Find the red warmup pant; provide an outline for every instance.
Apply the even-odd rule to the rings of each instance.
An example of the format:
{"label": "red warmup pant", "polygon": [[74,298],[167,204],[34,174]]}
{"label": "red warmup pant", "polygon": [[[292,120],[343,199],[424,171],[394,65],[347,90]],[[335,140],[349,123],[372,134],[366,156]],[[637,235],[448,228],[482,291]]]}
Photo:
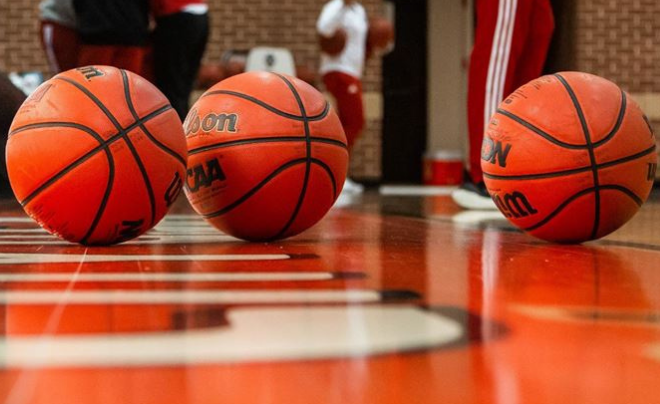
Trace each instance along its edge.
{"label": "red warmup pant", "polygon": [[472,181],[482,182],[481,157],[481,149],[484,131],[492,115],[501,101],[520,86],[541,75],[554,28],[554,21],[550,0],[476,0],[476,22],[475,41],[470,60],[468,91],[469,170]]}
{"label": "red warmup pant", "polygon": [[79,48],[79,40],[77,32],[72,28],[67,27],[51,21],[41,21],[41,41],[48,60],[51,71],[54,74],[71,69],[77,66],[77,60]]}
{"label": "red warmup pant", "polygon": [[328,72],[322,77],[327,90],[335,97],[339,116],[341,122],[346,135],[349,149],[350,150],[361,133],[365,123],[362,93],[362,85],[360,80],[353,76],[340,72]]}
{"label": "red warmup pant", "polygon": [[112,66],[130,71],[139,75],[144,75],[144,60],[146,51],[146,47],[132,46],[108,45],[94,45],[82,44],[78,56],[78,66],[99,65],[105,65]]}

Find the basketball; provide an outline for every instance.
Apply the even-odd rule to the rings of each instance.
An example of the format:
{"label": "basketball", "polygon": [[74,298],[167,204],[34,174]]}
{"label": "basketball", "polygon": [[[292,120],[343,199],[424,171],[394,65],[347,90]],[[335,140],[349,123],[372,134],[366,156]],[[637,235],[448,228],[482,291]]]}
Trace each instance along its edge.
{"label": "basketball", "polygon": [[386,49],[394,40],[394,28],[391,22],[386,19],[378,17],[370,19],[367,37],[367,44],[370,49],[379,50]]}
{"label": "basketball", "polygon": [[11,125],[6,152],[9,178],[14,194],[27,213],[48,231],[66,240],[87,245],[105,245],[129,240],[147,231],[162,219],[182,188],[186,164],[186,145],[180,120],[163,94],[146,80],[130,72],[103,66],[89,66],[63,72],[44,83],[22,104]]}
{"label": "basketball", "polygon": [[325,53],[331,56],[336,56],[340,54],[343,50],[346,44],[346,32],[342,29],[337,29],[333,35],[329,37],[322,35],[318,35],[319,41],[319,45],[323,53]]}
{"label": "basketball", "polygon": [[251,241],[266,241],[286,238],[302,232],[316,223],[328,212],[341,191],[348,168],[348,153],[345,136],[338,117],[321,93],[305,82],[289,76],[265,72],[248,72],[226,79],[210,89],[195,103],[184,124],[188,144],[189,160],[185,192],[193,208],[216,228],[235,237]]}
{"label": "basketball", "polygon": [[647,119],[637,103],[614,83],[594,75],[577,72],[563,72],[536,79],[518,89],[502,102],[490,121],[484,137],[482,152],[482,167],[487,188],[499,209],[513,224],[536,237],[553,242],[576,243],[601,238],[621,227],[635,214],[648,197],[654,181],[657,162],[654,135]]}

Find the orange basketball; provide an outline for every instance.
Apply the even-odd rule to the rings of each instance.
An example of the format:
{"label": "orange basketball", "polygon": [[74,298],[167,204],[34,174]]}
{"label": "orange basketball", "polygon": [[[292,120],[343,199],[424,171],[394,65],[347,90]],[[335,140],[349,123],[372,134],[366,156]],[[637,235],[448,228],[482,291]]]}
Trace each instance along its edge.
{"label": "orange basketball", "polygon": [[48,231],[70,241],[88,245],[117,243],[136,237],[148,230],[161,220],[181,190],[186,166],[186,145],[180,120],[165,97],[145,79],[126,71],[104,66],[88,66],[61,73],[44,83],[23,103],[12,123],[6,150],[9,179],[15,195],[27,213]]}
{"label": "orange basketball", "polygon": [[189,155],[188,172],[185,189],[187,197],[195,210],[217,228],[236,237],[251,241],[280,239],[298,234],[318,222],[328,211],[341,191],[347,171],[348,154],[345,136],[338,117],[321,93],[308,84],[293,77],[268,72],[247,72],[222,81],[203,94],[189,113],[184,124],[187,138]]}
{"label": "orange basketball", "polygon": [[647,198],[653,185],[657,163],[654,136],[648,121],[637,103],[615,84],[601,77],[579,72],[564,72],[536,79],[518,89],[502,102],[488,125],[482,149],[482,166],[487,188],[500,210],[512,223],[536,237],[555,242],[573,243],[600,238],[619,228],[633,216]]}
{"label": "orange basketball", "polygon": [[368,46],[372,49],[382,50],[388,47],[394,40],[394,28],[391,22],[383,18],[378,17],[370,19],[367,37]]}
{"label": "orange basketball", "polygon": [[337,29],[333,35],[329,37],[322,35],[318,35],[319,41],[319,45],[322,51],[327,54],[333,56],[340,54],[343,50],[346,44],[346,32],[342,29]]}

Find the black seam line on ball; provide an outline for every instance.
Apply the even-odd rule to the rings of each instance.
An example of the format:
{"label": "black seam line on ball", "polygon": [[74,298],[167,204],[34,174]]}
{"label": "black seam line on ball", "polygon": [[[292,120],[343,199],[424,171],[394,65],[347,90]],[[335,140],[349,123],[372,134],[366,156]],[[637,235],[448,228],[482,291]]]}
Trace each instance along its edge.
{"label": "black seam line on ball", "polygon": [[117,120],[114,116],[100,100],[90,91],[85,87],[77,82],[71,79],[64,77],[56,77],[55,79],[61,80],[69,83],[77,88],[82,92],[92,101],[97,105],[118,130],[122,130],[121,124]]}
{"label": "black seam line on ball", "polygon": [[[130,151],[139,169],[146,188],[149,200],[151,215],[149,228],[153,226],[155,222],[156,210],[156,202],[153,187],[143,162],[128,134],[123,138]],[[136,123],[140,118],[134,108],[130,93],[130,88],[128,78],[128,76],[124,70],[120,70],[122,78],[123,85],[126,103]],[[144,133],[146,129],[142,123],[139,127]]]}
{"label": "black seam line on ball", "polygon": [[330,110],[330,105],[326,100],[323,111],[320,114],[312,116],[306,118],[302,116],[291,114],[276,108],[252,96],[239,92],[227,90],[217,90],[206,93],[201,97],[203,98],[209,96],[218,94],[234,96],[251,102],[264,108],[280,116],[297,121],[317,121],[326,117]]}
{"label": "black seam line on ball", "polygon": [[100,150],[104,150],[108,159],[108,163],[112,168],[114,160],[109,150],[109,147],[100,135],[90,128],[78,124],[66,122],[50,122],[46,123],[40,123],[27,125],[14,131],[16,133],[31,129],[46,128],[50,127],[54,128],[61,127],[71,128],[80,130],[88,134],[101,144],[92,150],[94,152],[89,152],[84,155],[60,171],[34,190],[25,198],[20,202],[21,206],[25,206],[33,199],[42,192],[73,169],[96,154]]}
{"label": "black seam line on ball", "polygon": [[318,159],[314,158],[311,159],[312,163],[312,164],[316,164],[326,171],[330,179],[332,184],[333,194],[333,200],[337,198],[337,191],[336,180],[332,171],[330,167],[324,162]]}
{"label": "black seam line on ball", "polygon": [[[253,188],[234,202],[217,211],[201,215],[205,218],[208,219],[220,216],[225,214],[237,207],[248,199],[279,174],[289,168],[306,162],[305,157],[300,159],[292,160],[279,167]],[[334,195],[336,196],[336,182],[328,166],[320,160],[312,158],[312,164],[317,164],[327,171],[330,177],[331,183],[332,181]]]}
{"label": "black seam line on ball", "polygon": [[[143,133],[150,139],[153,144],[162,150],[176,159],[185,169],[187,165],[186,163],[186,159],[173,150],[153,136],[144,123],[141,123],[139,126]],[[135,120],[138,121],[139,117],[132,101],[128,87],[128,79],[126,71],[122,69],[121,71],[122,77],[124,81],[126,101],[127,101],[130,111]]]}
{"label": "black seam line on ball", "polygon": [[299,107],[303,121],[305,134],[306,148],[305,171],[302,187],[298,200],[293,213],[288,221],[285,225],[273,238],[274,239],[281,238],[295,221],[302,207],[307,191],[311,170],[312,159],[311,140],[311,133],[306,111],[304,104],[300,95],[294,85],[285,77],[279,74],[275,73],[274,74],[284,81],[291,91]]}
{"label": "black seam line on ball", "polygon": [[[128,133],[140,125],[140,122],[144,123],[147,120],[146,117],[140,120],[137,120],[127,128],[123,128],[119,122],[103,103],[90,91],[85,87],[73,80],[63,77],[59,78],[55,78],[66,82],[72,85],[88,97],[103,112],[116,128],[118,132],[116,136],[123,139],[128,143]],[[102,216],[107,206],[114,182],[114,166],[112,164],[107,187],[96,214],[94,221],[86,234],[80,242],[85,245],[88,239],[92,235]],[[159,109],[156,111],[169,109],[172,107],[168,105]]]}
{"label": "black seam line on ball", "polygon": [[[55,182],[79,165],[83,163],[93,156],[98,152],[107,148],[116,141],[122,138],[121,132],[115,134],[105,140],[96,132],[92,129],[86,126],[69,122],[44,122],[40,123],[30,124],[16,129],[12,132],[16,134],[33,129],[47,128],[52,127],[64,127],[78,129],[86,132],[95,137],[101,144],[94,148],[71,163],[59,172],[45,182],[31,193],[20,203],[23,207],[35,197]],[[172,108],[170,107],[157,110],[145,116],[141,121],[147,121]],[[129,132],[139,125],[137,123],[125,129]]]}
{"label": "black seam line on ball", "polygon": [[[235,140],[233,141],[221,142],[193,149],[189,151],[189,155],[192,155],[215,149],[235,146],[247,144],[262,143],[294,142],[301,141],[305,141],[306,137],[302,136],[270,137],[256,138]],[[323,143],[336,146],[348,150],[348,146],[343,142],[332,139],[317,137],[310,137],[310,141],[313,143]]]}
{"label": "black seam line on ball", "polygon": [[[593,168],[590,166],[585,166],[579,168],[545,173],[521,175],[498,175],[486,173],[483,173],[484,177],[491,179],[502,180],[532,180],[566,176],[590,171]],[[654,153],[656,149],[655,144],[644,151],[615,160],[597,164],[597,168],[600,169],[606,168],[629,162],[648,155]]]}
{"label": "black seam line on ball", "polygon": [[296,165],[307,162],[307,158],[299,158],[301,159],[292,160],[282,165],[276,169],[254,187],[242,196],[230,204],[217,211],[201,215],[205,218],[208,219],[224,215],[238,206],[248,199],[267,184],[270,181],[285,170]]}
{"label": "black seam line on ball", "polygon": [[580,150],[588,148],[586,145],[578,145],[564,142],[560,141],[551,135],[537,127],[529,122],[518,116],[510,112],[503,109],[497,109],[496,112],[498,114],[503,115],[511,119],[538,135],[551,142],[552,143],[564,148],[571,149]]}
{"label": "black seam line on ball", "polygon": [[[149,198],[151,209],[151,219],[150,224],[153,225],[155,220],[155,197],[152,185],[145,167],[135,147],[130,139],[130,137],[127,132],[124,140],[130,150],[143,178]],[[128,107],[136,123],[139,121],[139,117],[134,107],[130,93],[130,87],[128,79],[128,76],[125,71],[120,69],[122,77],[125,99]],[[142,122],[138,127],[146,134],[148,131]]]}
{"label": "black seam line on ball", "polygon": [[592,170],[593,181],[595,190],[594,193],[594,220],[592,229],[591,238],[595,238],[598,232],[600,219],[600,196],[599,177],[596,157],[589,130],[584,113],[574,91],[567,81],[559,74],[555,74],[555,76],[562,84],[568,93],[574,106],[578,115],[588,149]]}
{"label": "black seam line on ball", "polygon": [[[565,201],[546,217],[534,225],[523,229],[526,231],[532,231],[537,229],[544,225],[551,220],[563,210],[569,204],[576,199],[591,192],[595,191],[596,187],[592,187],[583,190],[566,199]],[[617,190],[627,195],[639,206],[643,205],[643,200],[632,191],[630,189],[616,185],[602,185],[598,188],[602,190]]]}
{"label": "black seam line on ball", "polygon": [[[94,218],[88,230],[85,235],[80,241],[81,244],[87,244],[89,238],[94,232],[104,212],[110,197],[114,183],[115,173],[115,169],[114,164],[112,164],[109,171],[108,180],[105,191]],[[57,78],[60,80],[67,82],[75,87],[83,93],[99,107],[112,123],[120,134],[119,137],[124,138],[127,132],[125,132],[115,117],[110,112],[104,104],[92,93],[86,88],[73,80],[66,78]]]}
{"label": "black seam line on ball", "polygon": [[598,141],[593,143],[593,147],[596,148],[604,144],[613,138],[619,130],[622,124],[627,108],[627,98],[625,92],[622,90],[620,90],[621,94],[621,103],[618,115],[615,124],[610,132],[602,139]]}
{"label": "black seam line on ball", "polygon": [[[497,108],[496,113],[503,115],[511,119],[554,144],[565,148],[578,150],[583,149],[588,149],[590,145],[578,145],[560,141],[550,134],[542,130],[531,123],[507,110]],[[617,119],[610,133],[602,139],[592,144],[592,148],[596,148],[604,144],[613,138],[621,127],[624,118],[627,105],[627,98],[624,92],[621,89],[621,103]]]}

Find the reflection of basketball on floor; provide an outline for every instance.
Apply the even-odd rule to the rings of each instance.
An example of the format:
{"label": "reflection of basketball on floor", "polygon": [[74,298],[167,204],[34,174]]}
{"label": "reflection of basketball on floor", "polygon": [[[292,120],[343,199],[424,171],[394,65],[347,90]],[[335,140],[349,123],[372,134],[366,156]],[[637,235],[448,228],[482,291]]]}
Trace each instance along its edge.
{"label": "reflection of basketball on floor", "polygon": [[186,193],[194,209],[220,230],[237,237],[249,240],[270,240],[292,236],[305,230],[320,220],[328,211],[341,191],[347,170],[348,156],[345,136],[338,117],[318,91],[306,83],[293,77],[265,72],[249,72],[227,79],[208,90],[193,107],[184,124],[190,154]]}
{"label": "reflection of basketball on floor", "polygon": [[145,79],[129,72],[110,67],[90,66],[61,73],[40,86],[23,104],[13,121],[7,147],[7,164],[12,189],[27,213],[47,230],[67,240],[84,244],[111,244],[137,237],[160,221],[180,191],[186,166],[186,147],[180,120],[165,97]]}
{"label": "reflection of basketball on floor", "polygon": [[487,187],[499,208],[511,222],[533,235],[546,240],[561,242],[580,242],[603,237],[626,223],[638,210],[649,194],[653,184],[656,165],[655,139],[647,119],[636,102],[612,82],[590,74],[574,72],[566,72],[539,78],[523,86],[503,101],[491,119],[485,135],[482,153],[482,166]]}

